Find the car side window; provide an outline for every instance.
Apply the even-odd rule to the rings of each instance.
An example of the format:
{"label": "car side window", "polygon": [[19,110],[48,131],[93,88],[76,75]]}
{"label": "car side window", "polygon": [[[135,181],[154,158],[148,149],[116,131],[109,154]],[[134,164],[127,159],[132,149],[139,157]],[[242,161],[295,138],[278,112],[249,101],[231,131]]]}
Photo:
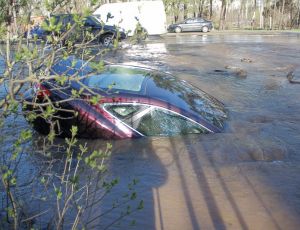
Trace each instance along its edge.
{"label": "car side window", "polygon": [[205,22],[204,21],[204,19],[200,18],[199,18],[195,20],[198,22],[201,23]]}
{"label": "car side window", "polygon": [[107,104],[103,107],[109,112],[137,131],[146,136],[171,136],[184,134],[207,133],[209,132],[198,124],[193,122],[182,116],[171,111],[160,108],[154,107],[149,105],[135,104]]}
{"label": "car side window", "polygon": [[137,104],[105,104],[104,107],[106,110],[119,119],[134,129],[138,127],[141,117],[142,117],[147,113],[148,113],[151,108],[151,107],[147,105]]}
{"label": "car side window", "polygon": [[185,22],[188,24],[195,22],[191,19],[187,19]]}
{"label": "car side window", "polygon": [[182,116],[171,111],[158,108],[153,108],[139,120],[136,130],[143,134],[147,136],[172,136],[176,135],[208,133],[206,129]]}
{"label": "car side window", "polygon": [[95,24],[91,19],[87,17],[86,19],[85,17],[84,24],[86,26],[93,26]]}

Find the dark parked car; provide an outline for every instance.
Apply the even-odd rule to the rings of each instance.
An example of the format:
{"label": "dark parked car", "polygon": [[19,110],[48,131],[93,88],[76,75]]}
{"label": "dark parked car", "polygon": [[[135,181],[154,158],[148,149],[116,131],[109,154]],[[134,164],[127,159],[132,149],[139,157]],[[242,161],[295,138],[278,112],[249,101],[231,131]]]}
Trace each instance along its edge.
{"label": "dark parked car", "polygon": [[[168,136],[195,133],[199,134],[220,132],[223,128],[223,123],[226,116],[223,105],[218,101],[204,92],[188,83],[169,74],[150,69],[124,65],[107,65],[103,71],[96,72],[84,61],[69,57],[68,59],[57,62],[52,68],[52,74],[67,76],[76,76],[79,80],[70,80],[61,85],[54,80],[46,81],[25,93],[27,102],[45,102],[46,97],[55,102],[63,101],[59,106],[64,110],[56,112],[56,131],[63,136],[70,136],[70,128],[74,125],[78,126],[78,136],[88,138],[111,138],[115,139],[132,138],[147,136]],[[45,134],[49,132],[49,121],[45,120],[36,106],[26,106],[25,116],[33,111],[38,115],[33,122],[33,127],[38,131]],[[72,90],[82,90],[79,98],[72,99]],[[96,95],[100,96],[96,103],[92,100]],[[77,116],[70,112],[71,111],[77,111]],[[83,85],[88,88],[83,89]]]}
{"label": "dark parked car", "polygon": [[[90,40],[89,35],[94,35],[96,43],[97,42],[103,43],[106,46],[110,45],[114,39],[122,40],[126,38],[126,34],[122,31],[115,27],[116,26],[103,25],[93,16],[86,16],[83,20],[83,24],[79,25],[72,29],[66,38],[71,40],[75,42],[81,42],[83,39]],[[56,35],[62,34],[68,31],[76,22],[76,15],[70,14],[60,14],[58,15],[51,15],[50,20],[53,20],[56,25],[60,25],[60,28],[58,32],[55,32]],[[50,23],[48,19],[44,22],[42,27],[36,27],[32,29],[29,33],[30,37],[36,36],[40,38],[45,40],[51,33],[47,28]],[[26,31],[25,36],[29,35]]]}
{"label": "dark parked car", "polygon": [[175,32],[177,33],[184,32],[201,31],[205,33],[211,31],[213,28],[213,26],[212,22],[202,18],[191,18],[187,19],[182,22],[174,24],[172,24],[168,27],[168,31],[171,32]]}
{"label": "dark parked car", "polygon": [[24,33],[24,37],[31,39],[35,37],[39,38],[37,39],[41,39],[45,40],[48,34],[44,29],[41,29],[43,28],[39,25],[35,25],[37,26],[34,26],[31,30],[27,31]]}

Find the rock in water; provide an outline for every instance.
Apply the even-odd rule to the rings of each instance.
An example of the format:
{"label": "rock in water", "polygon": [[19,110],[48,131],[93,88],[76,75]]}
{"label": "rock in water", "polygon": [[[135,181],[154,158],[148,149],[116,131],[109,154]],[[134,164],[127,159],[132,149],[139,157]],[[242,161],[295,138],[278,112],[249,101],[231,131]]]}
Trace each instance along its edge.
{"label": "rock in water", "polygon": [[253,61],[251,59],[247,58],[242,58],[241,61],[242,62],[252,63]]}

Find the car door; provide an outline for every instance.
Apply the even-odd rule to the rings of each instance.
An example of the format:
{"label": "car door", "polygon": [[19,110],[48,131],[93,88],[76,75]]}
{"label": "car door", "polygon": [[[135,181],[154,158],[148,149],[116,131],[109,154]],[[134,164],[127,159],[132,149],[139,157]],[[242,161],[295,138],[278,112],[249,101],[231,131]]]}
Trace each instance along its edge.
{"label": "car door", "polygon": [[199,29],[199,26],[197,20],[198,19],[187,19],[185,22],[184,27],[185,27],[184,31],[198,31],[197,26]]}
{"label": "car door", "polygon": [[[68,34],[67,39],[72,42],[77,42],[82,41],[83,33],[84,32],[80,26],[76,23],[74,18],[75,16],[76,15],[68,14],[70,15],[65,15],[63,18],[63,24],[66,31],[68,31]],[[74,26],[75,24],[75,28]]]}
{"label": "car door", "polygon": [[89,16],[84,19],[84,25],[82,26],[82,30],[84,33],[84,37],[86,40],[90,40],[95,38],[101,30],[101,27],[95,23],[91,17]]}
{"label": "car door", "polygon": [[184,21],[182,25],[182,31],[191,31],[192,29],[193,20],[192,19],[188,19]]}
{"label": "car door", "polygon": [[200,18],[196,18],[198,19],[195,19],[195,31],[202,31],[202,27],[203,27],[205,23],[204,19]]}

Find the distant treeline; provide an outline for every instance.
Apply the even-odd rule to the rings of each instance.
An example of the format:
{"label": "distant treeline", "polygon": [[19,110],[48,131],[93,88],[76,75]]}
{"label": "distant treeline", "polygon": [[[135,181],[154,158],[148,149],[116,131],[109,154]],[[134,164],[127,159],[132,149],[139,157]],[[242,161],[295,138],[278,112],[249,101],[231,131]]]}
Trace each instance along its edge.
{"label": "distant treeline", "polygon": [[[229,29],[278,29],[282,30],[287,29],[300,29],[300,0],[163,0],[165,5],[168,21],[168,23],[173,23],[189,17],[203,17],[212,20],[215,28],[220,30]],[[106,3],[121,2],[114,0],[0,0],[0,23],[2,26],[2,30],[8,25],[11,25],[13,35],[24,29],[19,27],[22,24],[30,24],[30,20],[31,16],[46,15],[52,13],[60,13],[64,12],[81,13],[89,9],[91,12],[102,4]]]}
{"label": "distant treeline", "polygon": [[164,0],[164,1],[168,15],[174,23],[181,18],[194,17],[204,17],[213,20],[216,28],[221,30],[226,29],[231,29],[235,28],[240,29],[300,29],[300,0],[182,0],[184,1],[176,0]]}

